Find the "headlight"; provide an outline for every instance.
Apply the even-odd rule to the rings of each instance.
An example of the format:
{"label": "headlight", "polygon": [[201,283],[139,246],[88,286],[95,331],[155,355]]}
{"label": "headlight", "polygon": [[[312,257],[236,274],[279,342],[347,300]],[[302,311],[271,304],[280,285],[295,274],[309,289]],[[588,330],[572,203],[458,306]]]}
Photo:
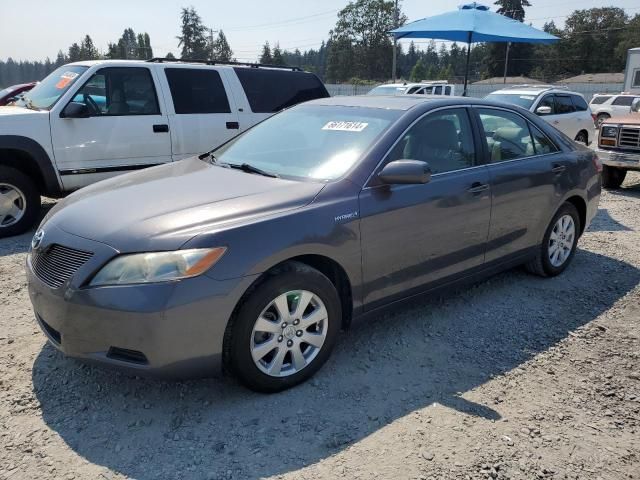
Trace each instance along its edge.
{"label": "headlight", "polygon": [[616,138],[618,133],[618,127],[616,126],[606,126],[606,125],[601,127],[601,137],[612,138]]}
{"label": "headlight", "polygon": [[227,247],[219,247],[210,249],[193,249],[172,251],[122,255],[115,258],[103,267],[94,277],[90,283],[91,286],[150,283],[176,280],[200,275],[214,265],[225,253]]}

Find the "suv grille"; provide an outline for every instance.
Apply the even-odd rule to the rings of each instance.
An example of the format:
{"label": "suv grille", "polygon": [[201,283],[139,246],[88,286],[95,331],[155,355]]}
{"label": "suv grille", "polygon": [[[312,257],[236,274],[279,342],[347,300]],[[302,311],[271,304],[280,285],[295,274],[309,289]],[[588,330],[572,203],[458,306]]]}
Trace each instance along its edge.
{"label": "suv grille", "polygon": [[44,282],[52,288],[58,288],[73,276],[77,270],[89,260],[93,255],[93,253],[53,244],[50,248],[43,252],[36,250],[32,252],[32,263],[35,274]]}
{"label": "suv grille", "polygon": [[640,148],[640,128],[635,128],[623,127],[620,131],[619,142],[619,146],[622,147]]}

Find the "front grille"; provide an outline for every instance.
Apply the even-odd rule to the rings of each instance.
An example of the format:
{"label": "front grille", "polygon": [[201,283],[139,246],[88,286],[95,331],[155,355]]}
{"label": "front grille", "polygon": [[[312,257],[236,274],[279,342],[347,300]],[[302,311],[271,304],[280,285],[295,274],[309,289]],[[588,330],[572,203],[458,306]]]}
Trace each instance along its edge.
{"label": "front grille", "polygon": [[53,288],[58,288],[71,278],[82,265],[83,265],[92,257],[93,253],[79,250],[63,246],[57,244],[53,244],[44,251],[34,250],[32,253],[32,264],[35,274],[45,283]]}
{"label": "front grille", "polygon": [[640,148],[640,128],[635,128],[623,127],[620,131],[619,142],[619,146],[621,147]]}

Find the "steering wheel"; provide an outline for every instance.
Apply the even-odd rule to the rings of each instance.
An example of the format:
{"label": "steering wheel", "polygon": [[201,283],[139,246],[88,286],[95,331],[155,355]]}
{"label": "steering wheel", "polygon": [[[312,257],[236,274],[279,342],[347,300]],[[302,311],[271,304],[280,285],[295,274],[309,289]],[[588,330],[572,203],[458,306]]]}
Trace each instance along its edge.
{"label": "steering wheel", "polygon": [[90,95],[85,93],[84,95],[83,93],[83,98],[86,104],[88,104],[94,112],[92,113],[99,115],[102,113],[98,105],[95,101]]}

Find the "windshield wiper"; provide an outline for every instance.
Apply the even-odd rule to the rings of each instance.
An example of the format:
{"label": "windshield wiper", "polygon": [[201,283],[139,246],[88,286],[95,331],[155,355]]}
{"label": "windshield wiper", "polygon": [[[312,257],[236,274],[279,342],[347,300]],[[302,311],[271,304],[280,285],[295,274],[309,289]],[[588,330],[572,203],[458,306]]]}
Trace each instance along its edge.
{"label": "windshield wiper", "polygon": [[262,175],[267,177],[274,178],[279,178],[279,175],[265,171],[259,168],[252,165],[246,163],[238,164],[232,164],[226,163],[221,165],[227,166],[231,168],[238,169],[248,173],[253,173]]}
{"label": "windshield wiper", "polygon": [[24,104],[25,108],[38,111],[39,110],[37,107],[33,106],[33,103],[31,99],[25,96],[21,97],[23,98],[18,99],[18,101],[22,101]]}

